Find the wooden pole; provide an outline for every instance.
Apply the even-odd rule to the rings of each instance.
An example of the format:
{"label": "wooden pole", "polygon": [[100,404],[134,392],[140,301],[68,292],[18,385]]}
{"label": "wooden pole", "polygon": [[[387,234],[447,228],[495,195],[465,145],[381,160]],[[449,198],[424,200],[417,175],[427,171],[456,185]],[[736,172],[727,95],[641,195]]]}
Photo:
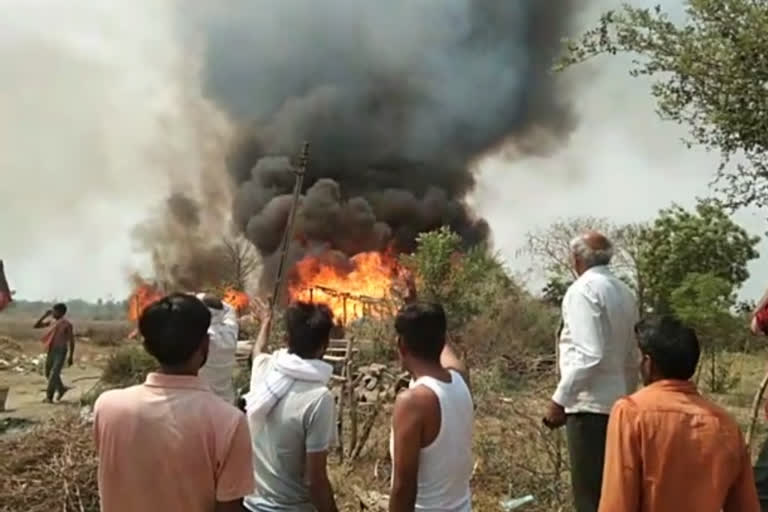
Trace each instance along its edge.
{"label": "wooden pole", "polygon": [[766,389],[768,386],[768,371],[763,378],[754,396],[751,411],[750,423],[746,435],[746,443],[751,453],[753,438],[762,399]]}
{"label": "wooden pole", "polygon": [[304,178],[308,163],[309,143],[304,141],[300,158],[299,165],[295,170],[295,182],[292,203],[282,240],[281,253],[276,275],[272,298],[269,305],[270,313],[273,313],[275,305],[279,299],[283,277],[284,267],[290,241],[292,237],[295,220],[296,215]]}

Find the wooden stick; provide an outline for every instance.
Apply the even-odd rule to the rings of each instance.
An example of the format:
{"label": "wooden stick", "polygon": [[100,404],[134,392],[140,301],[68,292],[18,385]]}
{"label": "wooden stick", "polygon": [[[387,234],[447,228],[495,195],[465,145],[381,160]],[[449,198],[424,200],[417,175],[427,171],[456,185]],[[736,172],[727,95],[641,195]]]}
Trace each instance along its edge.
{"label": "wooden stick", "polygon": [[768,385],[768,371],[763,378],[757,391],[755,394],[752,405],[751,417],[751,421],[746,434],[746,444],[751,454],[752,440],[756,425],[758,413],[763,396]]}
{"label": "wooden stick", "polygon": [[308,156],[309,146],[308,142],[304,142],[301,153],[299,165],[295,171],[296,178],[293,193],[292,203],[282,240],[281,249],[281,254],[278,267],[271,301],[269,305],[271,315],[274,311],[274,308],[279,299],[283,276],[284,267],[290,241],[292,237],[296,214],[299,200],[308,163]]}

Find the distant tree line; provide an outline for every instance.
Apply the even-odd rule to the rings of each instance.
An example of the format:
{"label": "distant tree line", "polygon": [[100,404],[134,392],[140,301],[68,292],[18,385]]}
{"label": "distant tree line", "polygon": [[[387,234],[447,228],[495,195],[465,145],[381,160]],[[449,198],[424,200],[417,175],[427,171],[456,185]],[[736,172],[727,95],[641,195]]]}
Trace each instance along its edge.
{"label": "distant tree line", "polygon": [[56,302],[64,302],[67,306],[71,316],[84,319],[109,321],[114,320],[121,320],[125,319],[128,306],[128,300],[115,301],[111,299],[107,300],[99,299],[94,302],[87,301],[82,299],[72,299],[70,300],[35,301],[25,300],[14,300],[10,305],[3,313],[3,315],[30,316],[36,316],[41,314],[48,309]]}

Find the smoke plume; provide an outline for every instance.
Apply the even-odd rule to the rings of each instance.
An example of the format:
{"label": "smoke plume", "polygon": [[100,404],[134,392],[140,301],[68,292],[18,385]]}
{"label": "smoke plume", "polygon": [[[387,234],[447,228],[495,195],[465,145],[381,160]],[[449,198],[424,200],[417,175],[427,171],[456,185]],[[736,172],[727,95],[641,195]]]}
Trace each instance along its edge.
{"label": "smoke plume", "polygon": [[449,224],[469,245],[489,239],[489,225],[470,210],[464,200],[475,184],[472,168],[476,159],[505,145],[515,145],[521,153],[544,153],[551,148],[547,142],[567,135],[574,124],[570,109],[549,71],[569,25],[572,3],[540,0],[501,2],[495,0],[394,0],[387,2],[360,2],[356,0],[236,0],[224,3],[202,3],[192,10],[186,3],[183,28],[192,43],[202,33],[204,93],[242,127],[226,164],[236,186],[232,215],[235,225],[253,242],[267,263],[275,256],[288,215],[293,178],[291,158],[299,152],[303,140],[311,142],[310,161],[297,222],[293,256],[318,246],[349,254],[392,246],[399,251],[412,249],[417,233]]}

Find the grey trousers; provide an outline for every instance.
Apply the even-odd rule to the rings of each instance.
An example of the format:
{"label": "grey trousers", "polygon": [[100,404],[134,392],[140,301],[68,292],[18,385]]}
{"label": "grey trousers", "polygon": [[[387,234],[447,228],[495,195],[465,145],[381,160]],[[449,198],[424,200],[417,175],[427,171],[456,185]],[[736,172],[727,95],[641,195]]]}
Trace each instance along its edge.
{"label": "grey trousers", "polygon": [[762,512],[768,512],[768,438],[761,447],[757,460],[754,467],[754,477]]}
{"label": "grey trousers", "polygon": [[601,491],[608,418],[605,414],[580,413],[567,415],[566,433],[570,462],[571,480],[576,512],[597,512],[599,505]]}
{"label": "grey trousers", "polygon": [[61,379],[61,374],[68,352],[68,348],[66,345],[61,347],[54,347],[50,348],[47,354],[45,366],[45,374],[48,381],[46,396],[47,400],[53,400],[55,392],[61,394],[65,388]]}

